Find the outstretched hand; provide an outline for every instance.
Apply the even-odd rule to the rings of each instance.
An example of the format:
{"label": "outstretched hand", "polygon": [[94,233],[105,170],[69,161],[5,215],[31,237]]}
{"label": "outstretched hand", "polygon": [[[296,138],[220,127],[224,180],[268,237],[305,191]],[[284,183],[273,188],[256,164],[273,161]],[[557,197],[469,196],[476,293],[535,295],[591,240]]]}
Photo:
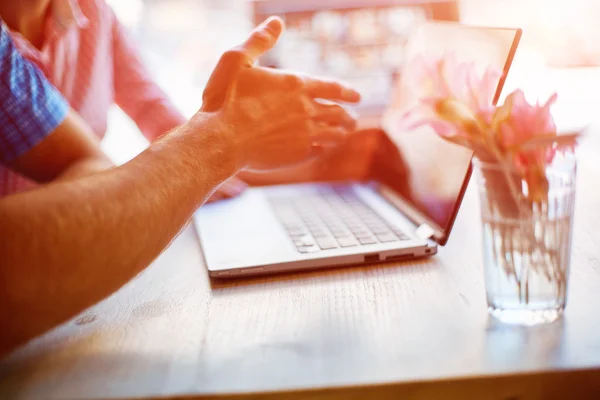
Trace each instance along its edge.
{"label": "outstretched hand", "polygon": [[319,79],[293,73],[254,66],[257,59],[275,45],[283,30],[283,21],[273,16],[257,27],[243,44],[228,51],[223,55],[211,76],[204,92],[201,112],[214,113],[218,115],[225,127],[229,128],[235,140],[233,151],[240,169],[265,171],[296,164],[320,155],[323,148],[335,147],[345,144],[348,134],[355,129],[355,120],[344,108],[332,102],[358,102],[361,96],[354,90],[334,81]]}
{"label": "outstretched hand", "polygon": [[270,17],[252,31],[249,37],[244,43],[229,50],[222,55],[217,65],[213,71],[203,92],[201,111],[208,112],[213,112],[217,111],[221,108],[230,89],[234,83],[236,77],[244,68],[252,68],[260,56],[264,54],[274,46],[283,32],[284,26],[282,21],[276,17]]}

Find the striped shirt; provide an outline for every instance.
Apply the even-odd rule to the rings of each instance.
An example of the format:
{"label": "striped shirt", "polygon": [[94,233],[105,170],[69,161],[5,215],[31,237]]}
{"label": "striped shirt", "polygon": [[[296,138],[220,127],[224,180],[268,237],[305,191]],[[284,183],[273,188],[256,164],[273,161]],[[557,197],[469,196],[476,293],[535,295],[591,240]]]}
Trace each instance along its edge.
{"label": "striped shirt", "polygon": [[180,112],[176,110],[165,94],[156,84],[143,64],[134,44],[125,29],[119,22],[111,8],[102,0],[51,0],[42,46],[39,50],[17,32],[11,31],[15,44],[25,57],[37,65],[73,108],[101,139],[105,134],[109,109],[115,102],[135,123],[147,139],[152,140],[186,121]]}
{"label": "striped shirt", "polygon": [[46,79],[39,69],[24,59],[15,47],[7,28],[0,19],[0,174],[0,197],[15,191],[18,183],[13,172],[8,168],[7,164],[28,151],[56,129],[66,116],[68,109],[67,103]]}

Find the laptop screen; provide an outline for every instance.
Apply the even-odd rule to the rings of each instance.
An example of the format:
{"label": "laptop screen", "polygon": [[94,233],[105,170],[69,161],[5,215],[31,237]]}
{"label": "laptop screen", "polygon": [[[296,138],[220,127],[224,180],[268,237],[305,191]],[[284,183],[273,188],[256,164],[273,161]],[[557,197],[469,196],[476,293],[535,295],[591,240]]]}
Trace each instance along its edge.
{"label": "laptop screen", "polygon": [[[401,200],[403,211],[418,224],[426,223],[435,231],[434,238],[441,244],[445,244],[470,176],[472,151],[443,140],[429,126],[410,130],[403,126],[398,117],[414,106],[420,95],[408,80],[417,74],[409,68],[419,68],[419,63],[410,61],[416,59],[438,59],[443,56],[454,57],[456,61],[474,62],[481,70],[490,67],[503,71],[506,76],[520,37],[520,31],[513,29],[471,27],[452,23],[431,22],[421,25],[410,38],[406,50],[407,61],[395,88],[391,103],[384,115],[383,126],[386,135],[373,162],[372,177],[383,186],[382,190],[390,191]],[[494,104],[500,94],[504,79],[500,77],[495,97],[488,100]]]}

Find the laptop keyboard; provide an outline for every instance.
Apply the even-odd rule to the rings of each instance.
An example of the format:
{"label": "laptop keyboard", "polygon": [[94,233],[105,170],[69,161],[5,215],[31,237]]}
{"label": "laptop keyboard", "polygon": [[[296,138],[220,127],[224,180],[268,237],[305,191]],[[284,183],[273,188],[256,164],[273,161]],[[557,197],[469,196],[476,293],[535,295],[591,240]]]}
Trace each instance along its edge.
{"label": "laptop keyboard", "polygon": [[300,253],[311,253],[326,250],[404,241],[411,239],[402,230],[386,222],[369,206],[356,196],[352,189],[348,187],[333,188],[329,187],[321,189],[313,195],[291,198],[273,197],[269,200],[277,217]]}

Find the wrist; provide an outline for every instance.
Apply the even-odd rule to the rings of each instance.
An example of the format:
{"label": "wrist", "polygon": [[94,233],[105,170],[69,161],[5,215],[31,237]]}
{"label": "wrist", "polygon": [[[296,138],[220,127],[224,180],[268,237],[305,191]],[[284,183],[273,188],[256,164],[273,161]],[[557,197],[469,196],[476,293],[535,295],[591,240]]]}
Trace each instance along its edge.
{"label": "wrist", "polygon": [[130,169],[141,168],[140,174],[148,178],[153,187],[162,187],[164,191],[170,190],[178,195],[180,199],[195,209],[205,202],[218,186],[239,172],[237,161],[232,151],[235,147],[234,140],[226,129],[219,122],[212,113],[197,113],[187,122],[171,131],[152,143],[148,149],[131,161]]}
{"label": "wrist", "polygon": [[241,145],[231,125],[225,123],[224,120],[219,113],[198,112],[184,125],[180,128],[180,134],[188,137],[192,143],[191,145],[195,154],[201,154],[205,157],[211,160],[214,165],[212,170],[225,179],[236,174],[245,167],[245,163],[241,151]]}

